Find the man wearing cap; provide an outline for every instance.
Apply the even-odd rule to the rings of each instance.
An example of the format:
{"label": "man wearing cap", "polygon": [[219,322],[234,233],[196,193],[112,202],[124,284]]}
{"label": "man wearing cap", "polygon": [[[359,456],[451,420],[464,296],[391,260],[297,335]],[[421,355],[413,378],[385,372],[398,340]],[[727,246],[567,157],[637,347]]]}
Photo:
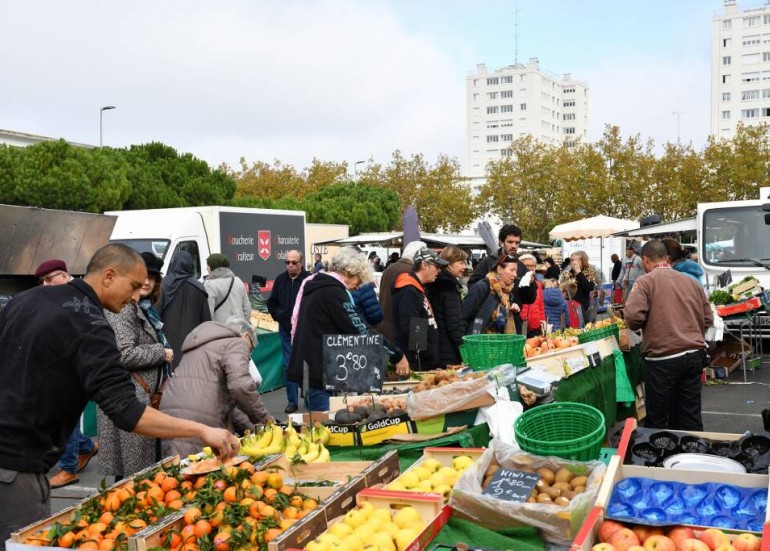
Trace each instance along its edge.
{"label": "man wearing cap", "polygon": [[[438,362],[438,344],[439,340],[438,327],[433,311],[425,290],[425,285],[435,282],[437,278],[441,267],[448,265],[447,261],[439,257],[435,252],[428,248],[422,248],[414,255],[414,271],[401,274],[397,277],[392,289],[392,302],[394,325],[395,344],[406,354],[411,368],[416,371],[422,371],[432,369]],[[412,318],[426,319],[428,323],[427,349],[417,351],[409,349],[409,337]]]}
{"label": "man wearing cap", "polygon": [[[76,426],[67,442],[64,453],[60,459],[59,464],[60,470],[48,480],[53,489],[79,482],[79,478],[77,474],[85,468],[91,459],[98,451],[99,445],[81,432],[79,425]],[[40,263],[34,274],[42,286],[65,284],[72,280],[72,276],[68,274],[68,270],[65,262],[56,258]]]}
{"label": "man wearing cap", "polygon": [[623,292],[623,299],[627,299],[628,295],[637,279],[646,273],[641,259],[636,253],[633,242],[629,242],[626,248],[626,257],[623,262],[623,266],[618,281]]}

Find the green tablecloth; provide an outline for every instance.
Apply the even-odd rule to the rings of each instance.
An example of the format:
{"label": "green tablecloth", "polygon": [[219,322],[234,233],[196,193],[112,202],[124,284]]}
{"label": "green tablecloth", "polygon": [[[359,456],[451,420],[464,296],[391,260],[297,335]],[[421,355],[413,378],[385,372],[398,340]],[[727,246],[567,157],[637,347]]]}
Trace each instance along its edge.
{"label": "green tablecloth", "polygon": [[260,393],[268,392],[285,386],[285,374],[283,368],[282,343],[279,332],[266,332],[262,333],[258,333],[258,343],[251,356],[261,375],[263,380],[259,389]]}
{"label": "green tablecloth", "polygon": [[385,453],[392,450],[398,450],[400,469],[404,471],[422,456],[424,448],[440,446],[447,447],[486,447],[490,441],[488,424],[483,424],[471,427],[465,431],[440,438],[416,443],[385,444],[373,446],[351,446],[329,447],[332,461],[353,461],[364,460],[369,461],[378,459]]}
{"label": "green tablecloth", "polygon": [[[586,369],[566,379],[562,380],[554,393],[554,398],[561,402],[576,402],[590,405],[599,409],[604,415],[607,428],[612,427],[618,419],[623,419],[634,414],[634,403],[627,407],[623,404],[616,402],[615,369],[615,362],[613,356],[607,356],[599,367]],[[623,354],[629,380],[634,387],[643,380],[643,363],[639,348],[635,347],[629,352]]]}

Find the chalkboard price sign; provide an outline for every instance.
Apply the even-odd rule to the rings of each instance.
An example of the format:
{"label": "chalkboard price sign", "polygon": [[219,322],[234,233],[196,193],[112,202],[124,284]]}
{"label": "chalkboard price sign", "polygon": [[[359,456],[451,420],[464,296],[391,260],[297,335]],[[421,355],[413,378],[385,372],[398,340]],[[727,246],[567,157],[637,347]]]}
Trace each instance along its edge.
{"label": "chalkboard price sign", "polygon": [[492,479],[482,493],[500,499],[513,502],[523,502],[527,500],[541,476],[537,473],[523,472],[500,468],[495,473]]}
{"label": "chalkboard price sign", "polygon": [[381,392],[383,379],[386,375],[387,361],[387,354],[384,347],[384,337],[378,333],[368,335],[323,335],[323,378],[324,388],[329,391],[366,393],[367,392]]}

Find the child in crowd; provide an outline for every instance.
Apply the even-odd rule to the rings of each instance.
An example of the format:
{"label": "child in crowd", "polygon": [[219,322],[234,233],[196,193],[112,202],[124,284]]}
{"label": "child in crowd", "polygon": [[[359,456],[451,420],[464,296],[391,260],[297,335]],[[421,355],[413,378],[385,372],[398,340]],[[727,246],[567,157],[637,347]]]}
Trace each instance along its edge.
{"label": "child in crowd", "polygon": [[571,328],[582,328],[584,324],[581,304],[575,300],[574,297],[577,290],[577,285],[574,280],[561,284],[561,290],[567,303],[569,314],[569,321],[568,326]]}
{"label": "child in crowd", "polygon": [[557,331],[562,329],[562,315],[564,318],[566,326],[570,326],[570,319],[567,301],[562,294],[557,281],[553,279],[547,279],[543,281],[543,299],[545,314],[547,322],[552,326],[552,331]]}

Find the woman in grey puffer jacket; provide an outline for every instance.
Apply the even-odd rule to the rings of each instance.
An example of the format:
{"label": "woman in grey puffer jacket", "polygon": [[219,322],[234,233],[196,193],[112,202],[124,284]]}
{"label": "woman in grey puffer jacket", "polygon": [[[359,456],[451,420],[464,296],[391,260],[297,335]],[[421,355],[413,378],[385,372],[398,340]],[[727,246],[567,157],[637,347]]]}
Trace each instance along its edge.
{"label": "woman in grey puffer jacket", "polygon": [[228,258],[224,254],[216,253],[208,256],[207,263],[210,273],[204,282],[204,286],[208,294],[208,302],[213,321],[223,323],[229,318],[234,316],[250,321],[251,307],[243,281],[232,272]]}
{"label": "woman in grey puffer jacket", "polygon": [[[253,331],[246,320],[234,317],[227,320],[226,325],[215,322],[204,322],[193,330],[184,341],[183,347],[184,357],[165,389],[160,409],[169,415],[202,423],[212,427],[225,428],[234,433],[236,419],[241,412],[247,416],[251,424],[264,423],[271,419],[259,396],[256,385],[249,372],[249,360],[254,341]],[[200,451],[205,444],[194,438],[161,441],[163,456],[178,454],[183,457]]]}

